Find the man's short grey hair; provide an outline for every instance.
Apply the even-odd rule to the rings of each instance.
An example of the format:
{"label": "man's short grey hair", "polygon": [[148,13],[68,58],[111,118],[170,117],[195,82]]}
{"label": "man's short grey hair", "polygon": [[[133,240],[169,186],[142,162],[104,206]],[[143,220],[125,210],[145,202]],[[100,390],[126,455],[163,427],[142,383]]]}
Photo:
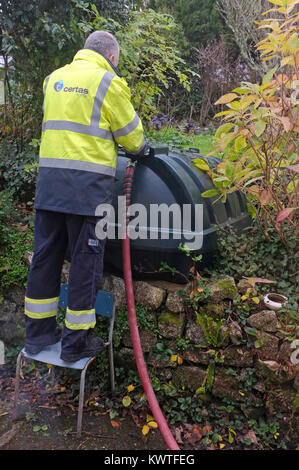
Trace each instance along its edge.
{"label": "man's short grey hair", "polygon": [[111,33],[104,31],[96,31],[91,33],[86,40],[84,47],[86,49],[90,49],[96,52],[101,54],[106,57],[111,54],[116,56],[114,57],[119,57],[119,46],[117,41],[115,37]]}

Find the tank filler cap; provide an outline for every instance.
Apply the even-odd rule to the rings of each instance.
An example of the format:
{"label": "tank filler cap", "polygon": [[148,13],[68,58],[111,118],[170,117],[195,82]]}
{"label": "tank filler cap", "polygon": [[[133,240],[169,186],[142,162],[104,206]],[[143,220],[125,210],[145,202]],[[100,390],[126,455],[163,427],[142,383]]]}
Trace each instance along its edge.
{"label": "tank filler cap", "polygon": [[151,145],[150,148],[150,156],[153,157],[159,155],[168,155],[168,150],[169,150],[167,145],[160,144],[158,145]]}

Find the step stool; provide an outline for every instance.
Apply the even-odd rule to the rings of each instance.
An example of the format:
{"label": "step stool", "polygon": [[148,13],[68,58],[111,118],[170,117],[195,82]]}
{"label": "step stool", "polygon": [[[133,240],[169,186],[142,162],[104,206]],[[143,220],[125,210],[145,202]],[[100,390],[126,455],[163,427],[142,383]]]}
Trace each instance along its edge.
{"label": "step stool", "polygon": [[[14,410],[13,416],[16,420],[20,383],[20,375],[22,358],[42,362],[51,365],[51,372],[53,372],[55,366],[81,370],[79,402],[77,422],[77,437],[80,438],[82,429],[82,422],[85,382],[85,377],[87,369],[90,364],[97,356],[83,358],[75,362],[66,362],[60,359],[61,345],[61,340],[55,344],[46,347],[36,355],[29,355],[24,348],[20,351],[17,360],[15,387]],[[109,354],[110,376],[111,390],[114,394],[115,386],[115,377],[113,353],[113,333],[115,317],[115,301],[114,294],[103,291],[98,291],[95,307],[96,314],[110,318],[109,324],[108,341],[105,345],[108,349]],[[62,283],[60,293],[59,306],[66,308],[68,295],[68,285]]]}

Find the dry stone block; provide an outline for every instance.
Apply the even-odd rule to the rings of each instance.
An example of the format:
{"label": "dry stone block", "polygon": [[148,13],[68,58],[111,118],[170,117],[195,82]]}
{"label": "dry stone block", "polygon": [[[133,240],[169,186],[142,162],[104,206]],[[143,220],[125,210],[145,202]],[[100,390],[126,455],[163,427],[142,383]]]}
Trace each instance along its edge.
{"label": "dry stone block", "polygon": [[279,349],[279,352],[277,356],[277,361],[279,362],[288,364],[290,362],[292,353],[293,351],[291,347],[291,343],[287,340],[283,341]]}
{"label": "dry stone block", "polygon": [[181,295],[175,292],[169,292],[167,297],[166,304],[166,309],[171,312],[176,313],[182,313],[184,310],[184,301]]}
{"label": "dry stone block", "polygon": [[269,360],[259,360],[256,367],[259,375],[263,380],[269,381],[273,384],[282,384],[287,383],[291,381],[295,378],[296,374],[296,370],[291,368],[284,368],[282,364],[278,363],[277,361]]}
{"label": "dry stone block", "polygon": [[207,300],[216,303],[223,301],[221,300],[229,299],[233,300],[234,298],[238,296],[238,291],[235,284],[234,278],[230,276],[226,276],[225,278],[215,281],[211,283],[206,287],[211,290],[211,294]]}
{"label": "dry stone block", "polygon": [[237,288],[240,294],[246,294],[247,292],[252,293],[256,292],[252,285],[247,279],[241,279],[237,285]]}
{"label": "dry stone block", "polygon": [[258,358],[262,360],[268,360],[275,359],[278,353],[279,339],[273,335],[260,331],[256,331],[256,342],[255,351]]}
{"label": "dry stone block", "polygon": [[206,370],[198,367],[192,366],[178,366],[173,374],[173,382],[175,386],[187,385],[195,390],[201,386],[204,380],[206,374]]}
{"label": "dry stone block", "polygon": [[123,279],[119,277],[115,276],[111,276],[112,286],[112,292],[115,296],[115,304],[116,308],[118,308],[126,304],[126,297],[125,284]]}
{"label": "dry stone block", "polygon": [[184,316],[176,313],[164,312],[159,316],[158,321],[158,325],[159,331],[163,337],[168,338],[180,338],[182,334],[184,325]]}
{"label": "dry stone block", "polygon": [[270,310],[264,310],[262,311],[252,315],[247,319],[247,323],[251,326],[260,330],[262,330],[268,332],[276,332],[277,330],[277,317],[275,312]]}
{"label": "dry stone block", "polygon": [[18,310],[17,304],[6,299],[5,298],[1,304],[0,302],[0,339],[7,345],[15,345],[23,343],[26,335],[25,328],[25,318],[23,309]]}
{"label": "dry stone block", "polygon": [[215,376],[212,389],[212,394],[219,398],[227,398],[238,401],[242,401],[242,396],[240,393],[240,387],[238,382],[236,378],[225,374],[225,371],[219,375]]}
{"label": "dry stone block", "polygon": [[[240,367],[249,367],[253,365],[253,357],[250,351],[245,347],[231,346],[222,351],[223,361],[222,366]],[[213,356],[206,352],[201,349],[194,347],[189,347],[183,354],[183,359],[190,362],[208,365]]]}
{"label": "dry stone block", "polygon": [[160,288],[147,283],[143,281],[134,281],[134,287],[135,301],[141,305],[151,310],[157,310],[162,304],[165,299],[166,295],[165,289]]}
{"label": "dry stone block", "polygon": [[6,364],[5,363],[5,346],[3,342],[3,341],[0,340],[0,365]]}
{"label": "dry stone block", "polygon": [[239,342],[242,338],[242,329],[238,322],[234,321],[232,321],[229,325],[229,336],[232,343],[236,345],[240,343]]}
{"label": "dry stone block", "polygon": [[160,358],[158,359],[154,356],[156,355],[150,355],[152,356],[148,357],[147,362],[148,365],[154,368],[161,369],[172,368],[176,368],[177,364],[176,362],[172,362],[169,360],[162,359]]}
{"label": "dry stone block", "polygon": [[107,273],[103,273],[103,275],[100,289],[107,292],[112,292],[113,290],[113,286],[112,275],[111,275]]}
{"label": "dry stone block", "polygon": [[120,349],[115,351],[114,350],[115,362],[116,364],[125,368],[126,369],[137,369],[137,367],[133,349],[124,347]]}
{"label": "dry stone block", "polygon": [[201,314],[207,315],[215,320],[224,318],[225,316],[225,310],[227,306],[225,302],[222,302],[218,303],[209,303],[200,307],[199,312]]}
{"label": "dry stone block", "polygon": [[33,254],[33,252],[25,252],[23,256],[23,259],[25,263],[28,267],[31,265]]}
{"label": "dry stone block", "polygon": [[69,273],[70,266],[70,262],[66,260],[65,260],[62,268],[61,277],[61,283],[68,283]]}
{"label": "dry stone block", "polygon": [[215,375],[214,381],[212,389],[212,394],[217,397],[222,399],[223,398],[227,398],[234,401],[238,401],[243,402],[248,399],[253,402],[257,400],[253,393],[249,392],[244,393],[240,388],[239,381],[234,377],[230,375],[226,374],[226,370],[222,369],[220,372]]}
{"label": "dry stone block", "polygon": [[5,293],[5,298],[12,302],[16,303],[18,308],[24,308],[25,294],[26,289],[25,288],[14,285],[9,287],[9,291]]}
{"label": "dry stone block", "polygon": [[204,345],[208,345],[203,331],[200,325],[193,323],[187,328],[186,333],[186,339],[188,339],[191,343]]}
{"label": "dry stone block", "polygon": [[[156,343],[157,342],[157,338],[154,332],[150,330],[140,330],[139,333],[142,350],[145,353],[149,352]],[[127,332],[123,339],[123,344],[127,347],[131,347],[132,349],[132,344],[131,337],[129,332]]]}
{"label": "dry stone block", "polygon": [[11,322],[4,322],[2,325],[0,322],[0,339],[7,345],[15,345],[22,344],[24,341],[26,336],[26,332],[25,327],[20,326],[15,324]]}
{"label": "dry stone block", "polygon": [[251,367],[253,364],[253,357],[251,351],[245,346],[229,346],[229,347],[225,349],[223,353],[224,357],[224,365],[235,367]]}
{"label": "dry stone block", "polygon": [[211,357],[207,352],[193,346],[191,346],[183,352],[182,356],[184,361],[193,362],[191,363],[200,364],[208,364],[211,359]]}
{"label": "dry stone block", "polygon": [[12,302],[9,301],[5,299],[0,305],[0,321],[6,321],[6,322],[10,321],[14,321],[15,314],[17,306],[16,303]]}
{"label": "dry stone block", "polygon": [[[220,373],[215,375],[211,393],[218,398],[228,398],[237,401],[244,401],[244,394],[240,393],[240,388],[238,380],[234,377],[225,374],[225,369]],[[206,376],[207,369],[194,366],[178,366],[173,374],[173,382],[175,386],[187,385],[195,390],[201,386]],[[248,394],[247,392],[246,396],[254,400],[253,394]]]}
{"label": "dry stone block", "polygon": [[159,371],[159,374],[161,378],[167,381],[168,381],[172,379],[172,373],[171,369],[165,368],[163,370]]}

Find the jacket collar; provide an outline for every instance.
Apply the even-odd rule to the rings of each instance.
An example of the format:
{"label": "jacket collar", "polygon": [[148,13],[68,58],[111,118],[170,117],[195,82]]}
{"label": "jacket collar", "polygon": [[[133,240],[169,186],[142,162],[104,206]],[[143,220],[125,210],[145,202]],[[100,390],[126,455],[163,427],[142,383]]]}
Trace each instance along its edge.
{"label": "jacket collar", "polygon": [[86,60],[90,62],[92,62],[98,65],[99,67],[109,71],[119,76],[120,77],[122,77],[120,73],[117,69],[111,62],[111,61],[101,54],[90,49],[82,49],[78,51],[74,57],[73,61],[82,60]]}

